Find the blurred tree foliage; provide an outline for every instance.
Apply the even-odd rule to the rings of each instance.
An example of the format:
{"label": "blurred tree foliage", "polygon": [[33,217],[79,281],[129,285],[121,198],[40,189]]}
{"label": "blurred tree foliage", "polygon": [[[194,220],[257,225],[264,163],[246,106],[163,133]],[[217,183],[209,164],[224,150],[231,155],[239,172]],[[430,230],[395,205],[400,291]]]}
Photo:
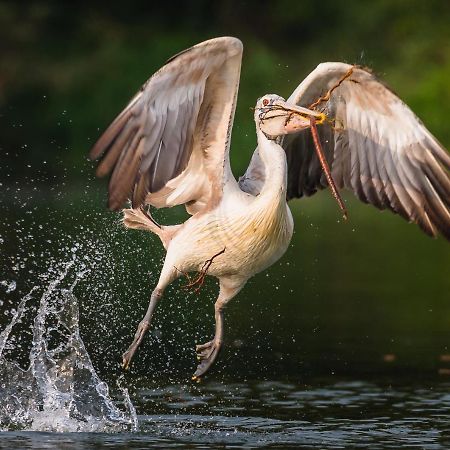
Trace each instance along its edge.
{"label": "blurred tree foliage", "polygon": [[433,133],[449,148],[450,140],[450,1],[441,0],[382,0],[370,1],[350,0],[343,2],[324,0],[320,3],[303,0],[249,0],[233,2],[228,0],[178,2],[124,1],[96,2],[68,2],[43,0],[31,2],[0,2],[0,124],[1,182],[18,182],[25,176],[44,183],[67,176],[71,180],[83,180],[82,166],[88,150],[101,131],[115,116],[143,82],[173,54],[202,40],[221,35],[237,35],[244,43],[245,50],[236,123],[233,136],[233,164],[237,174],[242,172],[255,145],[254,127],[249,109],[262,94],[273,91],[287,97],[308,72],[322,61],[338,60],[370,66],[387,81],[424,121]]}

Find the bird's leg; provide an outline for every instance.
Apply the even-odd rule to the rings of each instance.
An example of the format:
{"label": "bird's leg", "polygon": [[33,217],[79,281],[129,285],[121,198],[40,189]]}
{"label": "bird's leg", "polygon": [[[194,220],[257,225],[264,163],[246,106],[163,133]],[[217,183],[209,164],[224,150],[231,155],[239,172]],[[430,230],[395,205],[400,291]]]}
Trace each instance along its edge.
{"label": "bird's leg", "polygon": [[226,305],[239,291],[243,286],[245,282],[242,282],[237,285],[227,286],[221,279],[219,296],[215,304],[215,321],[216,327],[214,339],[204,344],[198,345],[196,347],[197,358],[200,361],[194,374],[192,380],[197,381],[209,370],[217,358],[223,342],[224,326],[224,321],[223,310]]}
{"label": "bird's leg", "polygon": [[215,317],[216,327],[214,339],[204,344],[198,345],[196,347],[197,358],[200,361],[192,379],[197,380],[201,377],[208,371],[215,361],[221,348],[223,340],[223,309],[227,301],[222,300],[219,298],[215,304]]}
{"label": "bird's leg", "polygon": [[152,292],[149,305],[146,313],[143,319],[139,324],[133,341],[127,350],[123,355],[123,361],[122,366],[124,369],[128,369],[134,354],[142,341],[147,331],[148,331],[153,314],[158,302],[162,296],[163,290],[157,288]]}

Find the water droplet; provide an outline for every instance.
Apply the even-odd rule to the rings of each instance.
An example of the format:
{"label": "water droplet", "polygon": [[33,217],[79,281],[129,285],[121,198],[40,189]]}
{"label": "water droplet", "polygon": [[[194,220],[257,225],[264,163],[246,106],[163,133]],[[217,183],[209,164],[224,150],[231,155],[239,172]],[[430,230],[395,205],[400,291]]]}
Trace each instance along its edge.
{"label": "water droplet", "polygon": [[0,282],[0,286],[1,285],[7,288],[5,292],[8,294],[16,290],[16,283],[14,280],[10,281],[7,281],[5,280]]}

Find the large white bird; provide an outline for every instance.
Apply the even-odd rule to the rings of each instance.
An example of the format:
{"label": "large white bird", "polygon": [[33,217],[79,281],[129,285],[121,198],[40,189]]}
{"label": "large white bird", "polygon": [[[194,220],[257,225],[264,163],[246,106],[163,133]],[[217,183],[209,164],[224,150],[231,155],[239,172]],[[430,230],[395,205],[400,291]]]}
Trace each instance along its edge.
{"label": "large white bird", "polygon": [[[183,274],[200,273],[190,285],[201,284],[206,273],[219,278],[220,290],[215,306],[216,331],[213,340],[195,348],[200,361],[193,379],[203,376],[216,359],[223,341],[223,309],[253,275],[267,268],[284,254],[292,237],[293,221],[287,200],[309,196],[335,182],[334,190],[338,199],[337,188],[348,188],[361,200],[380,209],[388,209],[417,224],[430,236],[440,233],[450,240],[450,156],[407,106],[368,70],[342,63],[322,63],[298,87],[287,101],[277,95],[266,95],[258,100],[254,112],[258,144],[245,175],[237,181],[230,170],[229,149],[238,88],[243,47],[240,40],[230,37],[221,37],[201,43],[173,57],[145,83],[138,93],[98,140],[89,155],[93,160],[102,157],[97,169],[97,176],[111,175],[109,183],[109,208],[119,210],[129,198],[133,208],[123,210],[125,226],[152,232],[159,236],[167,252],[158,283],[152,293],[147,313],[139,325],[132,344],[123,356],[123,366],[127,367],[148,329],[156,306],[168,284]],[[166,227],[156,223],[145,206],[169,207],[184,204],[191,217],[181,224]],[[323,146],[322,159],[318,140]]]}

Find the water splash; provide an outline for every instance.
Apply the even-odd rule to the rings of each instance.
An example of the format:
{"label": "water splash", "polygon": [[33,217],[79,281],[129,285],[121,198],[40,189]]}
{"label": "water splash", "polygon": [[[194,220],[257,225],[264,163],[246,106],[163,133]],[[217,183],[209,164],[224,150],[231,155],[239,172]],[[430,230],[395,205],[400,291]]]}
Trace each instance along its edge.
{"label": "water splash", "polygon": [[[53,277],[43,286],[35,286],[22,298],[9,323],[0,334],[0,430],[22,429],[64,432],[94,431],[111,432],[115,431],[136,430],[138,425],[136,412],[126,389],[118,385],[122,392],[124,399],[125,410],[118,408],[111,398],[107,384],[100,379],[96,372],[80,335],[78,302],[73,290],[89,269],[81,263],[75,248],[70,259],[53,270]],[[14,350],[18,343],[13,338],[13,329],[23,322],[26,312],[30,310],[32,300],[39,298],[39,302],[32,326],[32,338],[28,369],[23,369],[18,362],[5,355],[8,350]]]}
{"label": "water splash", "polygon": [[5,287],[6,289],[6,294],[8,294],[12,292],[16,289],[16,283],[14,280],[9,282],[5,280],[1,281],[0,280],[0,285]]}

